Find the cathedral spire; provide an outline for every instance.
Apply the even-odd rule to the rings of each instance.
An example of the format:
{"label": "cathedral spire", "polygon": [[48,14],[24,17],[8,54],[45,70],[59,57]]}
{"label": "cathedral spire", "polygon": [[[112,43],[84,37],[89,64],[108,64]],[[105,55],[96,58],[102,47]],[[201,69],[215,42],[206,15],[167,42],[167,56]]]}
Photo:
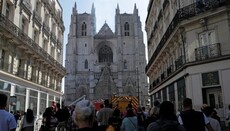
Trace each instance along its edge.
{"label": "cathedral spire", "polygon": [[134,5],[134,9],[133,13],[136,14],[138,14],[138,10],[136,6],[136,2]]}
{"label": "cathedral spire", "polygon": [[117,2],[117,6],[116,13],[119,14],[120,13],[119,4]]}
{"label": "cathedral spire", "polygon": [[91,14],[95,14],[95,9],[94,4],[93,2],[91,10]]}
{"label": "cathedral spire", "polygon": [[72,14],[76,14],[77,12],[77,6],[76,1],[72,10]]}

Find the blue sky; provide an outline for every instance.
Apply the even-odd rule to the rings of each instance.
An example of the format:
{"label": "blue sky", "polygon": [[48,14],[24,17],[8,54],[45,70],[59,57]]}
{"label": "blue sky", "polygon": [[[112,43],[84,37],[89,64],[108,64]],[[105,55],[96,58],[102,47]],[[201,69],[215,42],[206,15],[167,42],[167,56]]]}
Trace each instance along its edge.
{"label": "blue sky", "polygon": [[69,28],[72,10],[73,7],[75,2],[77,3],[77,7],[78,13],[83,13],[85,12],[90,13],[91,11],[92,3],[94,3],[96,14],[96,31],[98,32],[102,26],[105,22],[109,25],[112,30],[114,31],[115,23],[114,25],[115,17],[115,9],[117,8],[117,4],[119,4],[120,12],[121,13],[133,13],[134,6],[135,2],[139,11],[139,15],[141,19],[142,24],[142,28],[144,35],[144,42],[146,45],[146,33],[144,29],[145,27],[145,21],[147,13],[147,8],[149,0],[59,0],[60,3],[63,9],[63,18],[65,26],[64,41],[64,60],[62,61],[65,61],[65,46],[67,42],[67,36],[69,32]]}

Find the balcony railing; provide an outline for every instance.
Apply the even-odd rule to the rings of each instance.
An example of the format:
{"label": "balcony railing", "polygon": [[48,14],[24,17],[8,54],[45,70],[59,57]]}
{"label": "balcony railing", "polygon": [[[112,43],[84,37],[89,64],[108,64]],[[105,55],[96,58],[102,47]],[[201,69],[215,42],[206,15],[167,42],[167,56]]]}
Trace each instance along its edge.
{"label": "balcony railing", "polygon": [[32,14],[32,6],[30,2],[30,0],[21,0],[21,8],[24,9],[25,12],[30,15]]}
{"label": "balcony railing", "polygon": [[48,35],[49,37],[50,33],[50,28],[44,21],[43,24],[43,32],[47,34],[45,35]]}
{"label": "balcony railing", "polygon": [[10,72],[10,65],[12,64],[7,63],[0,59],[0,70],[2,70],[6,72]]}
{"label": "balcony railing", "polygon": [[221,56],[220,43],[215,43],[217,44],[213,44],[205,46],[199,47],[195,49],[195,54],[196,60],[204,60],[217,57],[220,56]]}
{"label": "balcony railing", "polygon": [[169,76],[173,71],[173,66],[172,65],[168,67],[167,70],[167,76]]}
{"label": "balcony railing", "polygon": [[55,33],[51,33],[50,39],[55,45],[57,42],[57,41]]}
{"label": "balcony railing", "polygon": [[62,49],[63,47],[61,40],[57,39],[57,45],[59,49]]}
{"label": "balcony railing", "polygon": [[35,10],[33,12],[33,18],[36,23],[40,26],[42,25],[42,19],[39,13]]}
{"label": "balcony railing", "polygon": [[165,73],[164,71],[161,75],[161,80],[162,82],[165,78]]}
{"label": "balcony railing", "polygon": [[[219,0],[221,1],[213,0],[209,0],[209,1],[205,3],[200,3],[203,4],[201,7],[199,2],[196,2],[192,4],[182,8],[178,10],[171,22],[162,38],[155,51],[151,57],[145,69],[146,73],[148,71],[152,64],[155,60],[156,58],[160,53],[160,52],[164,46],[165,46],[166,42],[171,35],[172,33],[180,22],[184,20],[197,15],[211,9],[220,7],[224,5],[229,5],[229,0]],[[151,43],[150,40],[148,40],[149,42],[147,43]],[[152,37],[148,38],[151,39],[151,38]]]}
{"label": "balcony railing", "polygon": [[44,59],[50,64],[56,67],[62,71],[62,73],[65,73],[65,68],[55,60],[43,49],[37,44],[26,34],[19,28],[17,26],[4,16],[2,15],[0,15],[0,29],[3,30],[3,29],[9,32],[23,44],[24,44],[32,51],[36,53]]}
{"label": "balcony railing", "polygon": [[183,56],[182,56],[178,57],[178,58],[175,62],[175,66],[176,70],[180,68],[180,66],[181,68],[184,63]]}

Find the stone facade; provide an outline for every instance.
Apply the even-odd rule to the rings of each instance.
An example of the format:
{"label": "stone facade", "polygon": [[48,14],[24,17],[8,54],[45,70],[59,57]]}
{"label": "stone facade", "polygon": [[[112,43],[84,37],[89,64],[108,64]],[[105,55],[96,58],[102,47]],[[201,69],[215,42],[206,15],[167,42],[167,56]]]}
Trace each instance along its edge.
{"label": "stone facade", "polygon": [[71,19],[70,30],[68,37],[68,42],[66,48],[66,63],[67,75],[65,81],[65,92],[66,102],[69,103],[84,95],[88,98],[92,100],[108,99],[115,95],[120,96],[138,96],[138,86],[140,99],[143,103],[147,94],[147,79],[144,70],[146,63],[145,50],[145,46],[143,42],[143,34],[141,27],[140,17],[138,15],[138,10],[135,5],[133,14],[121,14],[118,6],[116,10],[115,21],[115,33],[111,29],[106,22],[96,34],[96,19],[94,6],[92,5],[91,14],[84,13],[82,14],[78,13],[76,5],[73,8]]}
{"label": "stone facade", "polygon": [[0,92],[16,98],[17,99],[16,104],[13,108],[12,105],[9,110],[14,110],[25,111],[29,108],[33,110],[36,116],[43,113],[46,107],[51,106],[51,101],[61,102],[62,93],[61,92],[62,79],[65,74],[65,69],[62,65],[63,51],[63,34],[65,29],[62,17],[62,8],[58,1],[59,0],[19,0],[0,0]]}
{"label": "stone facade", "polygon": [[204,103],[212,106],[217,109],[218,115],[224,120],[225,113],[230,101],[228,92],[230,91],[229,85],[230,85],[229,77],[230,67],[230,48],[229,44],[230,40],[229,4],[229,0],[212,0],[206,1],[200,0],[196,1],[184,0],[150,0],[146,22],[146,29],[148,40],[148,49],[149,61],[146,67],[146,73],[150,79],[150,88],[149,92],[151,97],[151,101],[157,100],[161,101],[168,100],[174,103],[178,111],[182,111],[182,102],[185,97],[188,97],[193,99],[194,108],[199,110]]}

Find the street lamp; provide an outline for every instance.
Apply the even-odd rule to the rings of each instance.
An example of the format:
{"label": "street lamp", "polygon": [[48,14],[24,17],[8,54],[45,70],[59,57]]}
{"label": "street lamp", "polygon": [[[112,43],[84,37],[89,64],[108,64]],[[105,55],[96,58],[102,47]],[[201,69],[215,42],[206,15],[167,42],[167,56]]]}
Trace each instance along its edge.
{"label": "street lamp", "polygon": [[140,101],[139,92],[139,78],[138,67],[136,67],[136,71],[137,79],[137,83],[138,93],[137,91],[138,95],[138,105],[140,105]]}

